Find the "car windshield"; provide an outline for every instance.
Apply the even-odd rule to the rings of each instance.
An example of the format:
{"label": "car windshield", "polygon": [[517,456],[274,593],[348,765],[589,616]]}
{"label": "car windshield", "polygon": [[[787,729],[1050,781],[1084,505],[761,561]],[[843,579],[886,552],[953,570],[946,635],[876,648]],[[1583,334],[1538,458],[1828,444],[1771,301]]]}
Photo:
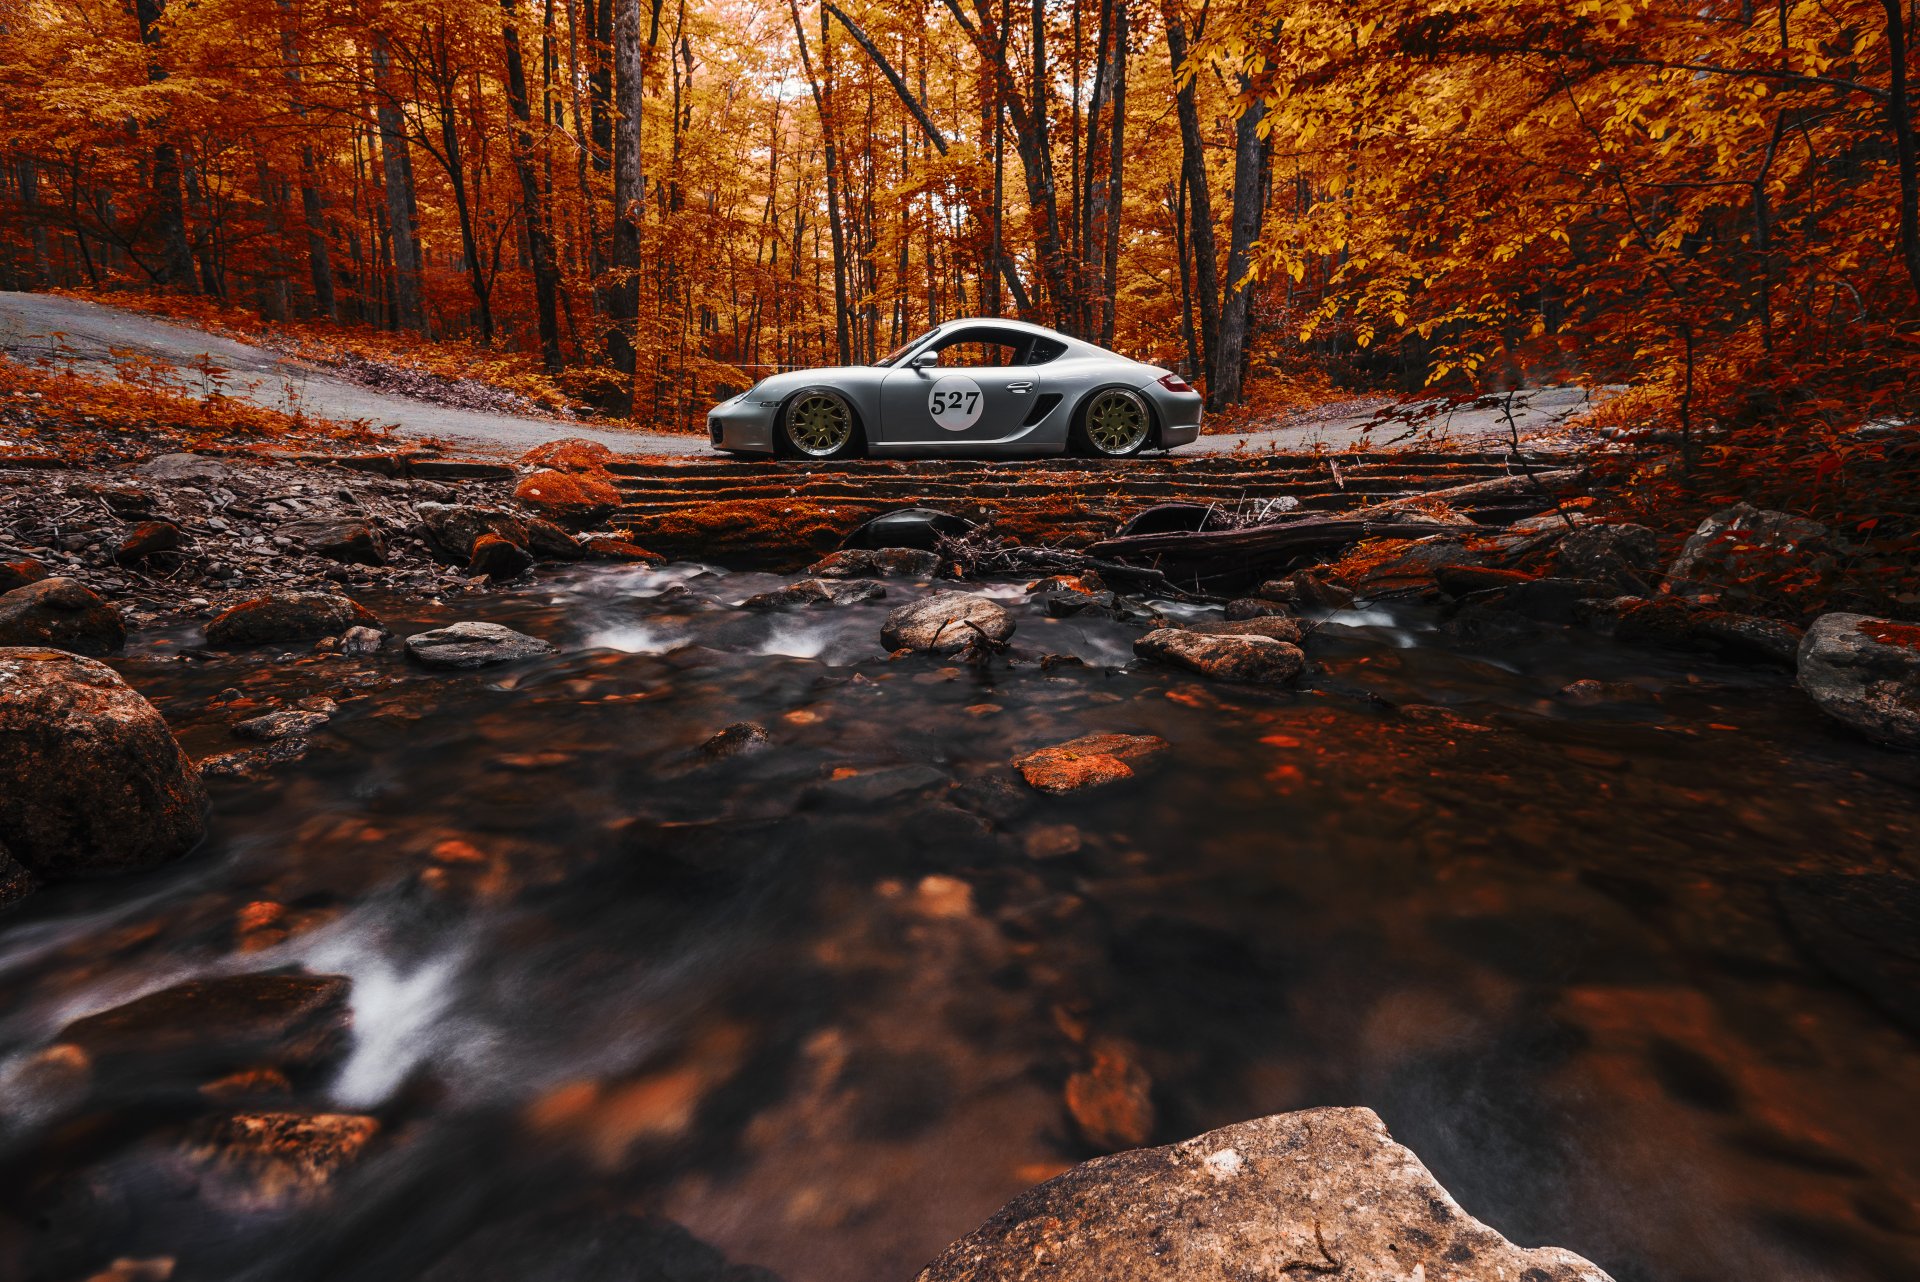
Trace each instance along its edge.
{"label": "car windshield", "polygon": [[895,349],[884,357],[874,362],[875,367],[891,367],[909,352],[918,347],[940,331],[940,327],[935,327]]}

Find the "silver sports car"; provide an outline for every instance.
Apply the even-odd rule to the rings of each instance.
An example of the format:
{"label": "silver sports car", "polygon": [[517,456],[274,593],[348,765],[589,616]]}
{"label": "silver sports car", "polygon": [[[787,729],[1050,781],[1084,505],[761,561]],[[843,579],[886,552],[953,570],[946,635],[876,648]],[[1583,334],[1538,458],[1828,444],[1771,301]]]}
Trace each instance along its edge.
{"label": "silver sports car", "polygon": [[936,326],[874,364],[780,373],[715,407],[708,416],[711,445],[722,452],[830,459],[863,455],[1009,456],[1077,453],[1099,457],[1127,457],[1148,448],[1168,449],[1197,439],[1202,413],[1202,399],[1180,376],[1035,325],[1002,319],[968,319]]}

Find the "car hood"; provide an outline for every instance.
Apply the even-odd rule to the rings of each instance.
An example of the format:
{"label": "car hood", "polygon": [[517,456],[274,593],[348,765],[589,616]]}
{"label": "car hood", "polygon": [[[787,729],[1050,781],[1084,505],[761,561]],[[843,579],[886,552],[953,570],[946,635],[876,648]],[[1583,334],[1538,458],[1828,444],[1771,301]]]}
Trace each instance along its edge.
{"label": "car hood", "polygon": [[842,366],[780,372],[760,381],[744,395],[756,399],[780,399],[804,387],[822,383],[844,386],[853,381],[866,382],[888,371],[873,366]]}

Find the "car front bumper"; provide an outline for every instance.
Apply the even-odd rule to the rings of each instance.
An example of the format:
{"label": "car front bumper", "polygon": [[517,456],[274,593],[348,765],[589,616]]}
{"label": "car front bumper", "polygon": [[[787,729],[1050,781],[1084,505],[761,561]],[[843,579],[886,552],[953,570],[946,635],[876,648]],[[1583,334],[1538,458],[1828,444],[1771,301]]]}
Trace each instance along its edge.
{"label": "car front bumper", "polygon": [[774,423],[778,413],[778,404],[764,404],[743,395],[716,406],[707,416],[710,445],[715,449],[731,452],[775,454]]}

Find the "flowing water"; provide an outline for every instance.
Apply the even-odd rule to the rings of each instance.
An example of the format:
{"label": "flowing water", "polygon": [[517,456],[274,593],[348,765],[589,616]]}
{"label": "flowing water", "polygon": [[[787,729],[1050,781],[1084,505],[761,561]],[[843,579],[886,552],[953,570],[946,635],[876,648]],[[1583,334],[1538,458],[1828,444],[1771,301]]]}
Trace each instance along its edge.
{"label": "flowing water", "polygon": [[[1022,1189],[1093,1153],[1062,1105],[1063,1083],[1102,1054],[1152,1075],[1153,1143],[1267,1113],[1325,1104],[1371,1105],[1471,1211],[1520,1242],[1579,1250],[1622,1279],[1897,1279],[1920,1275],[1920,1080],[1909,938],[1920,837],[1920,760],[1857,743],[1775,673],[1624,649],[1578,635],[1469,647],[1417,613],[1336,614],[1308,642],[1318,672],[1301,692],[1236,689],[1129,663],[1138,624],[1044,618],[1015,583],[989,587],[1017,614],[1019,647],[1086,661],[968,667],[885,657],[877,637],[886,608],[927,587],[893,580],[886,602],[768,615],[736,608],[780,579],[684,566],[557,575],[521,592],[437,606],[370,600],[396,631],[477,616],[547,637],[554,659],[471,674],[428,674],[395,656],[194,655],[191,636],[146,636],[120,669],[168,715],[195,756],[239,747],[225,726],[248,711],[318,693],[342,705],[307,757],[254,781],[214,781],[214,831],[201,851],[156,875],[41,891],[0,923],[0,1270],[81,1279],[117,1257],[175,1259],[174,1278],[411,1278],[484,1229],[506,1249],[598,1213],[652,1212],[791,1282],[902,1278]],[[225,1202],[154,1174],[190,1117],[37,1091],[28,1064],[66,1022],[185,978],[283,966],[351,976],[354,1046],[338,1066],[270,1106],[374,1114],[382,1128],[363,1158],[305,1209]],[[1048,800],[1017,784],[1007,762],[1035,747],[1106,730],[1158,734],[1175,746],[1165,766],[1131,787]],[[769,750],[716,761],[700,743],[738,720],[768,727]],[[1605,683],[1597,699],[1560,693],[1578,678]]]}

